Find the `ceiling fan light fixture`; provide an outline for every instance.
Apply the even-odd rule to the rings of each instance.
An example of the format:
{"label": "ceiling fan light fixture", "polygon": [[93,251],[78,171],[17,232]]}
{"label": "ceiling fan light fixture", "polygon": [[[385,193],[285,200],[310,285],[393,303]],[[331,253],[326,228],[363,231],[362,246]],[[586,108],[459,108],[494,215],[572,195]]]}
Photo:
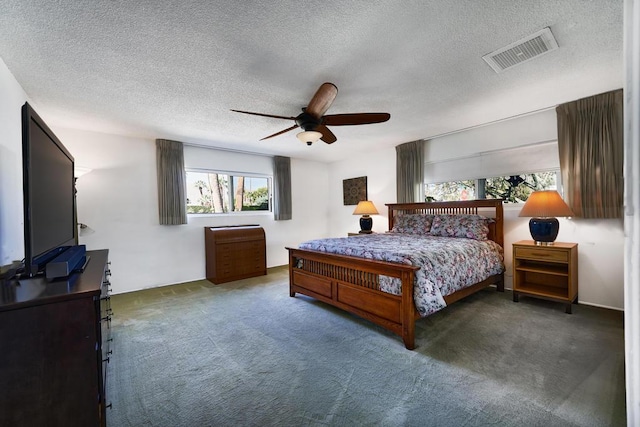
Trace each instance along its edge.
{"label": "ceiling fan light fixture", "polygon": [[311,145],[315,142],[316,142],[322,137],[322,133],[321,133],[317,131],[304,131],[299,133],[295,136],[302,142],[305,143],[310,146]]}
{"label": "ceiling fan light fixture", "polygon": [[302,108],[302,113],[295,117],[291,117],[232,109],[231,111],[246,114],[279,119],[292,120],[296,123],[290,127],[260,139],[260,141],[272,138],[297,128],[303,131],[297,134],[298,139],[309,146],[320,139],[327,144],[335,143],[337,139],[328,126],[360,125],[386,122],[390,117],[390,113],[349,113],[324,115],[335,99],[338,89],[334,84],[327,82],[321,85],[307,106]]}

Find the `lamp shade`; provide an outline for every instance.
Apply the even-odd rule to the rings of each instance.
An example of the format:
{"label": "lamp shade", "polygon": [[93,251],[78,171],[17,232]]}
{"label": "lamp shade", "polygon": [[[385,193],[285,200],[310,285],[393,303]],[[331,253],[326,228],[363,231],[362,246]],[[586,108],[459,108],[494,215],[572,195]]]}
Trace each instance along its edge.
{"label": "lamp shade", "polygon": [[311,145],[313,142],[317,142],[322,136],[322,133],[321,133],[317,131],[305,131],[298,133],[296,136],[300,141],[307,144],[307,145]]}
{"label": "lamp shade", "polygon": [[376,208],[372,202],[370,201],[360,201],[357,206],[353,213],[353,215],[375,215],[379,214]]}
{"label": "lamp shade", "polygon": [[377,209],[371,201],[360,201],[357,206],[353,213],[355,215],[363,215],[360,219],[360,229],[359,233],[364,234],[368,234],[372,233],[372,225],[373,221],[370,215],[377,215],[378,213]]}
{"label": "lamp shade", "polygon": [[519,215],[521,217],[568,217],[574,215],[572,211],[564,201],[557,191],[553,190],[547,190],[543,191],[536,191],[531,194],[527,200]]}
{"label": "lamp shade", "polygon": [[539,245],[551,245],[555,240],[559,231],[559,221],[554,217],[559,216],[564,217],[573,216],[573,213],[557,192],[553,190],[535,191],[529,197],[519,215],[521,217],[532,217],[529,223],[529,227],[532,238]]}

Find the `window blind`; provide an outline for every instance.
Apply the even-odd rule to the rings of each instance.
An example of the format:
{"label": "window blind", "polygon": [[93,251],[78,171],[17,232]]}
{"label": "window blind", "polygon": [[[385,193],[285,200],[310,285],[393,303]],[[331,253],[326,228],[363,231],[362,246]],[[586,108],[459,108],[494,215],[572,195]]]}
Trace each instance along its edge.
{"label": "window blind", "polygon": [[557,141],[553,140],[522,146],[478,153],[462,157],[446,159],[433,162],[425,162],[425,183],[435,183],[513,175],[559,169],[559,159]]}

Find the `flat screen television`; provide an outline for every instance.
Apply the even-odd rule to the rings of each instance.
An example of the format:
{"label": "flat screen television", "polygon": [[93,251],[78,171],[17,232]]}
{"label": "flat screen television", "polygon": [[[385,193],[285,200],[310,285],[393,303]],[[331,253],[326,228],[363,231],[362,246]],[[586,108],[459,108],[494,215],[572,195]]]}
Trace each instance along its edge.
{"label": "flat screen television", "polygon": [[24,271],[26,275],[33,276],[42,271],[47,262],[71,246],[76,245],[77,233],[75,199],[74,158],[29,104],[25,103],[22,108],[23,190],[24,216],[24,238],[25,252]]}

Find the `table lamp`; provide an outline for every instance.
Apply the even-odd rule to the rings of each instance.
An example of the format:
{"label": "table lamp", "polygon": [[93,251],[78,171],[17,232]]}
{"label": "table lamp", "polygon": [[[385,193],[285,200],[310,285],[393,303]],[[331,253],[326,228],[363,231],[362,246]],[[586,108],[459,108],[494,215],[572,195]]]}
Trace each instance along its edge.
{"label": "table lamp", "polygon": [[378,214],[377,209],[371,201],[360,201],[357,206],[352,215],[363,215],[360,219],[360,229],[359,233],[364,234],[372,234],[372,218],[369,216],[372,215]]}
{"label": "table lamp", "polygon": [[537,245],[552,245],[558,235],[559,227],[559,221],[554,217],[568,217],[574,215],[572,211],[564,201],[557,191],[553,190],[546,190],[544,191],[534,191],[527,200],[519,215],[521,217],[532,217],[529,222],[529,227],[531,235]]}

